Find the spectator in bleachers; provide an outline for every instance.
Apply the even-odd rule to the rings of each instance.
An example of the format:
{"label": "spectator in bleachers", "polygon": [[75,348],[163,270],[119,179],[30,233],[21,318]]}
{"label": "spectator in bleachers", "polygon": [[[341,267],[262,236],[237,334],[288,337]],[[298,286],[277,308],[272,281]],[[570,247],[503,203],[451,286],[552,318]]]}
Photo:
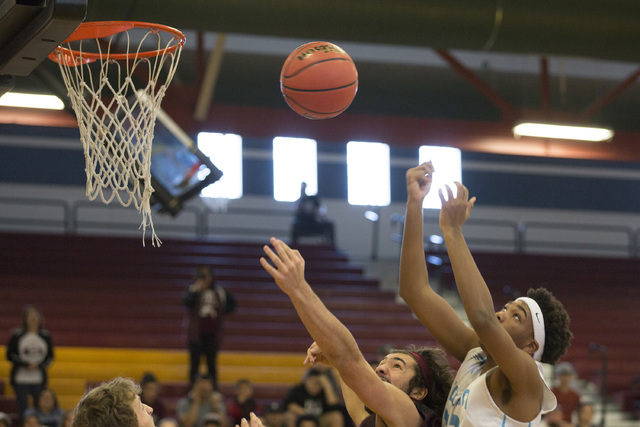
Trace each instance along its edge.
{"label": "spectator in bleachers", "polygon": [[32,414],[23,418],[22,423],[22,427],[43,427],[38,418],[36,415]]}
{"label": "spectator in bleachers", "polygon": [[[206,415],[205,416],[203,420],[203,427],[222,427],[221,423],[222,421],[220,416],[216,413],[210,413]],[[239,423],[240,423],[242,419],[240,419]]]}
{"label": "spectator in bleachers", "polygon": [[335,245],[334,226],[333,222],[327,219],[325,215],[325,209],[317,195],[307,195],[306,191],[307,185],[306,181],[301,183],[300,196],[295,205],[295,214],[291,234],[292,245],[297,245],[299,237],[307,236],[322,235],[327,243],[334,248]]}
{"label": "spectator in bleachers", "polygon": [[182,295],[182,302],[188,309],[187,328],[188,348],[190,356],[190,364],[189,379],[192,385],[198,373],[201,355],[205,354],[208,371],[213,383],[214,389],[218,390],[217,377],[217,356],[222,338],[224,317],[232,312],[235,308],[235,298],[216,283],[214,272],[208,265],[201,265],[196,268],[194,281]]}
{"label": "spectator in bleachers", "polygon": [[10,416],[7,414],[3,412],[0,412],[0,427],[12,427],[13,423]]}
{"label": "spectator in bleachers", "polygon": [[155,427],[152,416],[152,408],[142,403],[139,397],[141,390],[140,386],[130,379],[118,377],[87,392],[81,399],[75,409],[73,427],[99,427],[106,426],[129,427]]}
{"label": "spectator in bleachers", "polygon": [[33,404],[38,401],[38,396],[47,385],[47,369],[54,358],[54,351],[50,333],[44,327],[44,319],[42,314],[35,306],[27,305],[23,312],[23,322],[22,327],[13,330],[6,349],[7,358],[12,365],[10,380],[16,396],[18,413],[21,417],[29,406],[29,396],[31,396]]}
{"label": "spectator in bleachers", "polygon": [[205,416],[211,413],[215,413],[219,415],[222,427],[228,427],[227,411],[222,394],[214,390],[212,380],[210,374],[200,374],[196,379],[188,396],[182,398],[178,401],[177,408],[178,419],[182,427],[203,427]]}
{"label": "spectator in bleachers", "polygon": [[309,368],[305,373],[301,383],[291,388],[286,396],[284,400],[284,406],[286,410],[285,417],[285,421],[288,427],[295,427],[297,418],[302,415],[312,415],[321,420],[323,426],[328,426],[337,427],[344,426],[344,419],[342,409],[342,403],[333,385],[323,369],[315,368]]}
{"label": "spectator in bleachers", "polygon": [[49,427],[58,427],[64,418],[65,414],[65,411],[59,407],[56,393],[51,388],[46,388],[41,391],[35,406],[26,410],[24,414],[25,418],[30,415],[36,415],[42,425]]}
{"label": "spectator in bleachers", "polygon": [[576,376],[575,370],[572,364],[568,362],[561,362],[556,365],[555,372],[557,381],[557,385],[551,388],[552,391],[556,397],[558,405],[562,407],[563,413],[563,420],[567,422],[572,422],[572,415],[578,408],[580,404],[581,396],[573,387],[572,383]]}
{"label": "spectator in bleachers", "polygon": [[319,419],[315,416],[313,415],[307,414],[305,415],[301,415],[297,417],[295,427],[320,427]]}
{"label": "spectator in bleachers", "polygon": [[594,405],[590,402],[581,403],[577,410],[577,422],[574,427],[595,427],[595,424],[593,423],[594,411]]}
{"label": "spectator in bleachers", "polygon": [[562,407],[559,404],[556,408],[547,413],[543,415],[539,427],[572,427],[571,423],[564,420],[563,417]]}
{"label": "spectator in bleachers", "polygon": [[140,383],[141,391],[140,398],[142,402],[153,409],[152,417],[156,423],[161,419],[165,417],[166,413],[164,404],[160,398],[159,400],[159,395],[161,387],[156,377],[153,373],[147,372],[142,376]]}
{"label": "spectator in bleachers", "polygon": [[71,410],[67,410],[63,419],[59,425],[58,427],[72,427],[73,417],[74,419],[74,412],[72,408]]}
{"label": "spectator in bleachers", "polygon": [[239,379],[235,385],[235,394],[232,401],[230,403],[228,409],[228,413],[231,425],[240,424],[242,418],[250,419],[250,412],[261,412],[253,396],[253,385],[249,379]]}
{"label": "spectator in bleachers", "polygon": [[264,411],[265,427],[285,427],[284,416],[284,411],[281,405],[277,402],[271,402]]}

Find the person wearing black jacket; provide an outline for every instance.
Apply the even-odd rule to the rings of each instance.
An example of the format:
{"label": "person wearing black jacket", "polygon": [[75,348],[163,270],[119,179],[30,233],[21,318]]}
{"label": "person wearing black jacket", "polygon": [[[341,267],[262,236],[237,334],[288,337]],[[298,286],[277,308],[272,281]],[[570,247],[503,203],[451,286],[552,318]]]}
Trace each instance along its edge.
{"label": "person wearing black jacket", "polygon": [[196,268],[195,280],[185,291],[182,296],[182,302],[188,308],[187,319],[187,332],[188,348],[190,356],[190,365],[189,378],[192,385],[199,372],[200,357],[203,353],[206,357],[208,371],[212,378],[214,389],[218,390],[217,375],[217,354],[221,345],[224,319],[226,315],[231,313],[235,308],[235,297],[216,284],[215,276],[213,270],[208,265],[201,265]]}

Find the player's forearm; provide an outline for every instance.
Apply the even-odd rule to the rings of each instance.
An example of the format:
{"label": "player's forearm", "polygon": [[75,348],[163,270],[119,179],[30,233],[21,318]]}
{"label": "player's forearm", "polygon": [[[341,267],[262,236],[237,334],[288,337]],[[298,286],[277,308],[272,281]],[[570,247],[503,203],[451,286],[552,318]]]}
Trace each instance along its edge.
{"label": "player's forearm", "polygon": [[349,330],[330,312],[310,287],[306,286],[289,295],[300,318],[310,335],[322,350],[325,356],[338,371],[342,373],[352,363],[362,357],[356,342]]}
{"label": "player's forearm", "polygon": [[492,297],[480,272],[477,267],[464,238],[461,228],[455,228],[444,232],[445,242],[452,267],[459,294],[469,320],[477,331],[476,327],[489,316],[495,316]]}
{"label": "player's forearm", "polygon": [[400,289],[399,291],[402,298],[411,306],[416,302],[413,298],[416,292],[429,285],[428,278],[428,274],[424,258],[423,228],[422,201],[410,201],[407,204],[401,254],[399,280]]}

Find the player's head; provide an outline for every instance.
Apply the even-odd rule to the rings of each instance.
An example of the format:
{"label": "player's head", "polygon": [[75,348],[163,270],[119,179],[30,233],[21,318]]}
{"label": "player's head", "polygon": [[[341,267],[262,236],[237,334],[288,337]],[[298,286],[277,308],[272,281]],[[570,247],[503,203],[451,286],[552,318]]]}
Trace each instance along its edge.
{"label": "player's head", "polygon": [[414,401],[422,404],[439,414],[443,412],[446,401],[453,379],[446,355],[442,349],[434,347],[420,347],[410,346],[402,350],[394,350],[382,359],[376,370],[379,376],[407,393]]}
{"label": "player's head", "polygon": [[530,289],[527,293],[527,297],[533,299],[539,305],[544,321],[544,348],[540,357],[540,362],[551,364],[555,364],[566,352],[573,336],[569,328],[570,318],[562,303],[554,297],[552,293],[543,287],[535,289]]}
{"label": "player's head", "polygon": [[561,303],[545,288],[529,289],[526,297],[521,297],[506,304],[503,309],[496,314],[500,322],[510,335],[516,345],[531,354],[536,361],[553,364],[565,353],[572,335],[569,329],[569,317]]}
{"label": "player's head", "polygon": [[81,399],[76,408],[72,427],[105,427],[109,426],[130,427],[153,427],[152,409],[146,405],[142,404],[139,397],[141,390],[139,386],[130,379],[118,377],[91,390]]}

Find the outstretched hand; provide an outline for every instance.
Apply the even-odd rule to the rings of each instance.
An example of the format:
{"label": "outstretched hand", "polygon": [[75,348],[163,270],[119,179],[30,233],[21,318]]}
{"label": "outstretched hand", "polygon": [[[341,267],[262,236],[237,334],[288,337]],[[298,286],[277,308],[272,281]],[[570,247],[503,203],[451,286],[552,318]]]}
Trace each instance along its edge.
{"label": "outstretched hand", "polygon": [[306,285],[306,281],[304,275],[305,262],[298,250],[293,250],[281,240],[271,237],[270,242],[275,249],[275,253],[267,244],[263,248],[265,253],[274,265],[270,264],[264,257],[260,257],[260,262],[263,268],[273,277],[277,284],[284,293],[288,295]]}
{"label": "outstretched hand", "polygon": [[444,232],[457,229],[461,229],[462,225],[466,222],[476,201],[476,197],[468,198],[469,194],[468,189],[459,182],[456,182],[457,194],[454,198],[452,190],[447,184],[445,186],[447,197],[444,196],[442,188],[438,190],[442,205],[439,219],[441,230]]}
{"label": "outstretched hand", "polygon": [[242,420],[240,425],[236,424],[236,426],[234,427],[264,427],[264,425],[258,417],[252,412],[250,414],[250,421],[247,421],[244,417]]}
{"label": "outstretched hand", "polygon": [[412,168],[407,171],[406,176],[408,200],[421,201],[425,198],[431,189],[432,179],[434,168],[432,162],[431,161],[420,164],[419,166]]}
{"label": "outstretched hand", "polygon": [[324,365],[332,366],[330,361],[326,357],[316,342],[313,342],[307,351],[307,355],[303,363],[306,365],[316,366],[317,363],[326,364]]}

